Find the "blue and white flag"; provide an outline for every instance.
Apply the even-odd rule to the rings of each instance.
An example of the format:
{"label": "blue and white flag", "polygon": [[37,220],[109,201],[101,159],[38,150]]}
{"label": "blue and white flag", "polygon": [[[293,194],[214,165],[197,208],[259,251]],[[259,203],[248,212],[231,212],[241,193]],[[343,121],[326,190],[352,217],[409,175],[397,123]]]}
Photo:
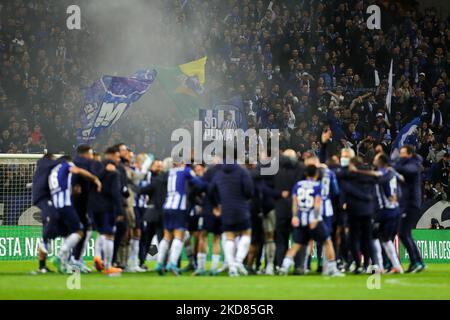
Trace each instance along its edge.
{"label": "blue and white flag", "polygon": [[248,122],[244,108],[243,102],[241,96],[236,96],[228,100],[215,103],[212,105],[211,109],[203,109],[199,110],[199,120],[202,121],[203,136],[204,140],[208,141],[225,135],[226,132],[234,132],[235,129],[240,129],[247,130],[248,126]]}
{"label": "blue and white flag", "polygon": [[392,144],[391,159],[394,160],[399,157],[399,151],[402,146],[407,145],[417,145],[417,128],[421,122],[420,117],[417,117],[409,123],[404,126],[400,131],[398,135]]}
{"label": "blue and white flag", "polygon": [[78,144],[90,144],[98,135],[103,129],[108,128],[115,124],[130,106],[144,95],[148,90],[155,79],[157,74],[156,70],[142,70],[130,77],[103,76],[100,80],[95,81],[93,85],[85,90],[84,95],[84,101],[80,112],[81,126],[78,130],[77,135]]}
{"label": "blue and white flag", "polygon": [[[393,89],[393,59],[391,59],[390,68],[388,79],[388,90],[386,98],[386,107],[388,111],[389,117],[391,114],[391,104]],[[387,113],[385,116],[387,121]]]}

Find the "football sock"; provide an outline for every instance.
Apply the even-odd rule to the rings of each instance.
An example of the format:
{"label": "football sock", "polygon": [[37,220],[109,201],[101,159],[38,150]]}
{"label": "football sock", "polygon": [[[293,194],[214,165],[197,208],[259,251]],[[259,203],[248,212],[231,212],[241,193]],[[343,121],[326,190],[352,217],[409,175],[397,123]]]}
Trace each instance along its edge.
{"label": "football sock", "polygon": [[307,259],[309,255],[309,253],[308,246],[302,245],[299,250],[297,254],[299,257],[299,266],[305,270],[307,269]]}
{"label": "football sock", "polygon": [[207,255],[206,253],[199,252],[197,255],[197,269],[200,270],[204,271],[206,263]]}
{"label": "football sock", "polygon": [[92,231],[90,230],[88,231],[86,231],[86,233],[82,246],[79,259],[81,261],[83,260],[83,256],[85,255],[86,248],[87,248],[92,235]]}
{"label": "football sock", "polygon": [[77,233],[73,233],[66,237],[60,251],[60,257],[63,262],[63,263],[67,263],[68,260],[72,249],[74,248],[81,239],[81,236]]}
{"label": "football sock", "polygon": [[383,246],[388,256],[390,261],[395,268],[400,269],[401,267],[395,247],[392,241],[390,240],[391,241],[383,242]]}
{"label": "football sock", "polygon": [[174,238],[171,245],[170,249],[169,258],[169,262],[173,265],[177,265],[179,257],[180,257],[182,251],[183,245],[183,241],[177,238]]}
{"label": "football sock", "polygon": [[130,258],[131,266],[132,268],[136,268],[138,265],[139,244],[139,239],[133,238],[132,238],[130,242],[131,249],[130,252]]}
{"label": "football sock", "polygon": [[265,250],[267,262],[268,265],[273,265],[274,263],[276,247],[275,242],[272,240],[268,241],[267,241],[265,245]]}
{"label": "football sock", "polygon": [[381,245],[379,239],[374,239],[373,242],[373,244],[377,260],[377,262],[373,261],[372,264],[377,264],[381,270],[383,269],[383,265],[382,250]]}
{"label": "football sock", "polygon": [[107,270],[111,268],[112,264],[113,257],[114,251],[114,240],[105,238],[103,242],[103,248],[105,259],[105,269]]}
{"label": "football sock", "polygon": [[247,235],[242,235],[239,240],[238,245],[236,256],[236,262],[239,262],[237,263],[242,264],[248,253],[251,242],[251,237]]}
{"label": "football sock", "polygon": [[229,267],[230,267],[234,266],[235,258],[235,241],[233,240],[226,240],[224,248],[225,260]]}
{"label": "football sock", "polygon": [[103,235],[99,235],[96,240],[95,247],[95,256],[102,258],[103,256],[102,251],[103,253],[103,248],[104,244],[103,244],[105,240],[105,236]]}
{"label": "football sock", "polygon": [[329,263],[325,256],[325,254],[324,255],[323,253],[321,257],[317,257],[318,261],[320,259],[322,262],[322,273],[327,273],[329,269]]}
{"label": "football sock", "polygon": [[159,245],[157,259],[157,263],[162,265],[165,264],[166,258],[169,248],[169,241],[164,238],[160,241]]}
{"label": "football sock", "polygon": [[217,270],[218,266],[220,262],[220,255],[214,254],[212,255],[211,270]]}
{"label": "football sock", "polygon": [[324,260],[324,263],[327,262],[326,263],[326,269],[324,264],[324,270],[327,269],[326,270],[327,274],[336,273],[338,271],[337,268],[337,264],[335,260],[329,261]]}

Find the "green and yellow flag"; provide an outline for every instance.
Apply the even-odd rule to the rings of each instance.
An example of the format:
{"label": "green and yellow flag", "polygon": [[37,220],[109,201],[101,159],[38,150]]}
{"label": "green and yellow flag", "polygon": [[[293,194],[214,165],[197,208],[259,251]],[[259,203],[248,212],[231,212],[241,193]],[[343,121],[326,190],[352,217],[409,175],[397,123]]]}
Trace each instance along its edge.
{"label": "green and yellow flag", "polygon": [[157,67],[158,75],[157,80],[160,82],[163,88],[170,97],[181,114],[185,118],[192,118],[198,116],[198,111],[202,106],[202,98],[204,91],[204,87],[206,78],[205,73],[205,68],[207,57],[203,57],[203,58],[174,67]]}

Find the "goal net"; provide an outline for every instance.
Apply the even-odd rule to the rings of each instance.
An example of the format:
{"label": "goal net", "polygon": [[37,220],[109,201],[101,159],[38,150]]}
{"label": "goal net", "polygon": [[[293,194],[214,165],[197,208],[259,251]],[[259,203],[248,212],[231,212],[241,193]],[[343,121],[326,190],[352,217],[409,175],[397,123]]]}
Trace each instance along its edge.
{"label": "goal net", "polygon": [[43,156],[38,154],[0,154],[0,260],[21,260],[32,259],[35,257],[36,249],[41,239],[41,231],[42,225],[40,211],[38,208],[32,205],[32,193],[31,186],[32,180],[36,167],[36,162]]}

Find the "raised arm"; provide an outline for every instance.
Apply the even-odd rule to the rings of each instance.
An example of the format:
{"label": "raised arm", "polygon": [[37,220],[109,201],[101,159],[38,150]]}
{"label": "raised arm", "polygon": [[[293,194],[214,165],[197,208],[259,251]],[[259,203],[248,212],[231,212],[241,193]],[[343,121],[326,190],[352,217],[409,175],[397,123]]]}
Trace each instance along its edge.
{"label": "raised arm", "polygon": [[70,170],[71,173],[75,174],[80,175],[89,179],[95,184],[97,188],[97,192],[101,192],[102,186],[102,185],[98,177],[92,174],[88,171],[84,169],[80,168],[76,166],[71,166],[69,170]]}

